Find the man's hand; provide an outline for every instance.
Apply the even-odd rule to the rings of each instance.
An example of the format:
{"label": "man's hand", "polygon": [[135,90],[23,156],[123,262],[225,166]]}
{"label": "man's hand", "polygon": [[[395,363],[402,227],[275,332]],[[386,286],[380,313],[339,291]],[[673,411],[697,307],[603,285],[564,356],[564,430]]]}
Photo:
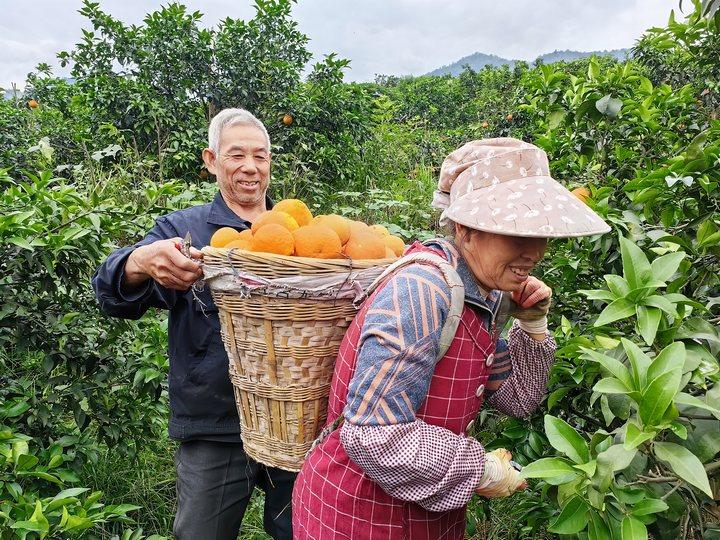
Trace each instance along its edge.
{"label": "man's hand", "polygon": [[135,249],[129,257],[125,266],[125,281],[124,286],[131,288],[136,287],[149,279],[153,279],[162,286],[171,289],[183,291],[187,290],[194,282],[202,277],[202,268],[199,262],[204,255],[196,248],[190,248],[191,259],[182,254],[178,246],[182,245],[182,238],[174,238],[165,240],[159,240],[150,244]]}
{"label": "man's hand", "polygon": [[478,495],[489,498],[493,498],[506,497],[516,492],[527,488],[527,482],[519,477],[519,471],[515,468],[511,462],[512,455],[508,450],[500,448],[486,454],[485,459],[485,469],[479,485],[475,491]]}

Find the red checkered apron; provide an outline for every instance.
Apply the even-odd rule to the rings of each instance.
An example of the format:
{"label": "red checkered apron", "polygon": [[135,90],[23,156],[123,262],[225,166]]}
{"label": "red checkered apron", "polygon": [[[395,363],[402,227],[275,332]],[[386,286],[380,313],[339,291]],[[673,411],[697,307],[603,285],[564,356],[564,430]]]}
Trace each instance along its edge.
{"label": "red checkered apron", "polygon": [[[366,475],[360,467],[348,457],[341,443],[338,427],[309,454],[295,483],[292,502],[294,538],[319,540],[342,539],[362,540],[401,539],[421,540],[464,539],[466,524],[466,507],[446,512],[431,512],[418,505],[392,497]],[[464,433],[476,417],[483,402],[476,392],[480,384],[485,384],[490,373],[485,361],[494,351],[496,340],[492,338],[473,309],[465,305],[455,337],[445,355],[436,365],[426,399],[415,416],[429,424],[443,427],[458,435]],[[376,292],[365,303],[351,324],[340,347],[331,388],[328,412],[328,426],[341,416],[346,403],[348,387],[355,370],[358,342],[367,310]],[[415,245],[412,249],[442,253]]]}

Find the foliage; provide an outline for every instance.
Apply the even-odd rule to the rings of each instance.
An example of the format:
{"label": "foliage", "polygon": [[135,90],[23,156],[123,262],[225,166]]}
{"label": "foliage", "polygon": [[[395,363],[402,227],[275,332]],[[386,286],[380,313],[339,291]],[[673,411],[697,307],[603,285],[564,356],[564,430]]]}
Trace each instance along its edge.
{"label": "foliage", "polygon": [[[547,402],[530,420],[507,419],[483,410],[479,437],[488,448],[507,446],[532,480],[531,490],[508,501],[471,501],[468,525],[470,537],[679,538],[711,538],[718,533],[718,493],[720,307],[720,124],[718,120],[718,15],[711,1],[696,2],[684,22],[672,15],[666,27],[649,30],[639,41],[629,62],[592,58],[568,63],[465,70],[459,77],[379,77],[374,83],[346,84],[342,79],[349,62],[331,54],[309,68],[308,40],[292,19],[290,0],[259,0],[251,21],[227,19],[209,30],[201,25],[201,14],[172,3],[148,15],[140,26],[126,26],[87,0],[81,11],[91,27],[76,46],[59,57],[73,69],[73,81],[57,80],[43,64],[29,78],[24,98],[0,103],[0,198],[5,213],[0,218],[0,518],[4,538],[77,535],[143,538],[143,529],[168,535],[172,516],[172,446],[165,437],[167,349],[163,314],[133,322],[104,319],[88,286],[93,270],[111,249],[134,242],[160,214],[210,199],[216,187],[199,179],[207,120],[221,107],[242,105],[265,121],[273,141],[272,196],[305,198],[315,212],[335,212],[384,225],[408,241],[437,234],[437,215],[428,208],[443,157],[469,139],[510,135],[534,141],[548,152],[553,176],[569,187],[584,186],[592,193],[587,203],[614,227],[611,235],[553,242],[538,275],[553,287],[556,302],[551,314],[558,346]],[[260,498],[254,499],[245,536],[261,537]]]}

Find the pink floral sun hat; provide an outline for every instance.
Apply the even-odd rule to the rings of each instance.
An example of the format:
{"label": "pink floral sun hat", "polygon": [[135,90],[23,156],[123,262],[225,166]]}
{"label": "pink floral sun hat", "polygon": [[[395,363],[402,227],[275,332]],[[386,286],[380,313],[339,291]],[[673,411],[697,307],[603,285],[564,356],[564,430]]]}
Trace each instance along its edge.
{"label": "pink floral sun hat", "polygon": [[433,206],[444,210],[440,219],[441,225],[449,220],[476,229],[511,236],[540,237],[575,237],[602,234],[610,231],[610,227],[593,211],[558,182],[551,177],[546,153],[538,147],[514,138],[494,138],[469,142],[450,154],[442,164],[438,186],[433,199]]}

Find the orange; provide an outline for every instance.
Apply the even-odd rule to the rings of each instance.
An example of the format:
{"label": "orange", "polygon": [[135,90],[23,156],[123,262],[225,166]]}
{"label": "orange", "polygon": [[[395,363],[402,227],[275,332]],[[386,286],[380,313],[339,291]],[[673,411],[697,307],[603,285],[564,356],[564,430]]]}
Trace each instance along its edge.
{"label": "orange", "polygon": [[34,99],[30,99],[27,103],[28,107],[32,109],[34,109],[38,107],[39,106],[38,102]]}
{"label": "orange", "polygon": [[586,204],[591,195],[590,191],[585,187],[579,187],[572,190],[571,193],[577,198]]}
{"label": "orange", "polygon": [[340,239],[333,229],[324,225],[309,225],[300,228],[293,232],[295,247],[295,255],[303,257],[308,257],[326,259],[337,258],[341,256],[342,247]]}
{"label": "orange", "polygon": [[273,209],[262,213],[253,223],[251,227],[252,233],[254,234],[262,227],[268,224],[277,224],[284,227],[291,232],[297,229],[299,225],[292,216],[284,212]]}
{"label": "orange", "polygon": [[251,251],[271,253],[283,255],[292,255],[294,250],[294,241],[292,233],[282,225],[274,223],[268,223],[253,233],[250,246]]}
{"label": "orange", "polygon": [[487,128],[489,124],[488,123],[487,121],[484,121],[481,126],[483,128]]}
{"label": "orange", "polygon": [[224,246],[231,241],[237,239],[240,234],[234,228],[228,227],[222,227],[215,232],[212,236],[210,242],[210,246],[219,248]]}
{"label": "orange", "polygon": [[397,257],[392,249],[388,247],[385,247],[386,251],[385,258],[389,258],[393,259],[397,258]]}
{"label": "orange", "polygon": [[385,258],[386,250],[386,246],[382,239],[372,232],[353,232],[343,249],[343,253],[349,257],[355,259],[378,259]]}
{"label": "orange", "polygon": [[390,248],[397,257],[401,256],[404,251],[405,247],[404,241],[400,238],[396,236],[392,235],[387,235],[389,236],[381,237],[386,247]]}
{"label": "orange", "polygon": [[292,124],[294,119],[292,115],[288,113],[286,113],[283,117],[282,121],[284,125],[288,126]]}
{"label": "orange", "polygon": [[513,120],[513,114],[508,114],[506,118],[508,122]]}
{"label": "orange", "polygon": [[248,238],[246,239],[251,239],[253,234],[251,229],[245,229],[239,233],[239,238],[244,238],[242,239]]}
{"label": "orange", "polygon": [[237,249],[250,250],[251,246],[252,238],[244,237],[238,237],[237,239],[233,240],[224,246],[227,250],[232,248]]}
{"label": "orange", "polygon": [[368,227],[375,233],[382,237],[387,236],[390,234],[387,228],[382,225],[376,224],[372,225]]}
{"label": "orange", "polygon": [[351,229],[351,235],[356,232],[371,232],[368,225],[361,221],[351,220],[349,224]]}
{"label": "orange", "polygon": [[337,214],[332,214],[328,215],[317,216],[312,222],[329,227],[337,234],[342,244],[345,244],[349,239],[351,232],[351,228],[349,220]]}
{"label": "orange", "polygon": [[273,208],[274,211],[286,212],[293,217],[299,226],[308,225],[313,218],[312,214],[306,204],[298,199],[286,199],[277,203]]}

